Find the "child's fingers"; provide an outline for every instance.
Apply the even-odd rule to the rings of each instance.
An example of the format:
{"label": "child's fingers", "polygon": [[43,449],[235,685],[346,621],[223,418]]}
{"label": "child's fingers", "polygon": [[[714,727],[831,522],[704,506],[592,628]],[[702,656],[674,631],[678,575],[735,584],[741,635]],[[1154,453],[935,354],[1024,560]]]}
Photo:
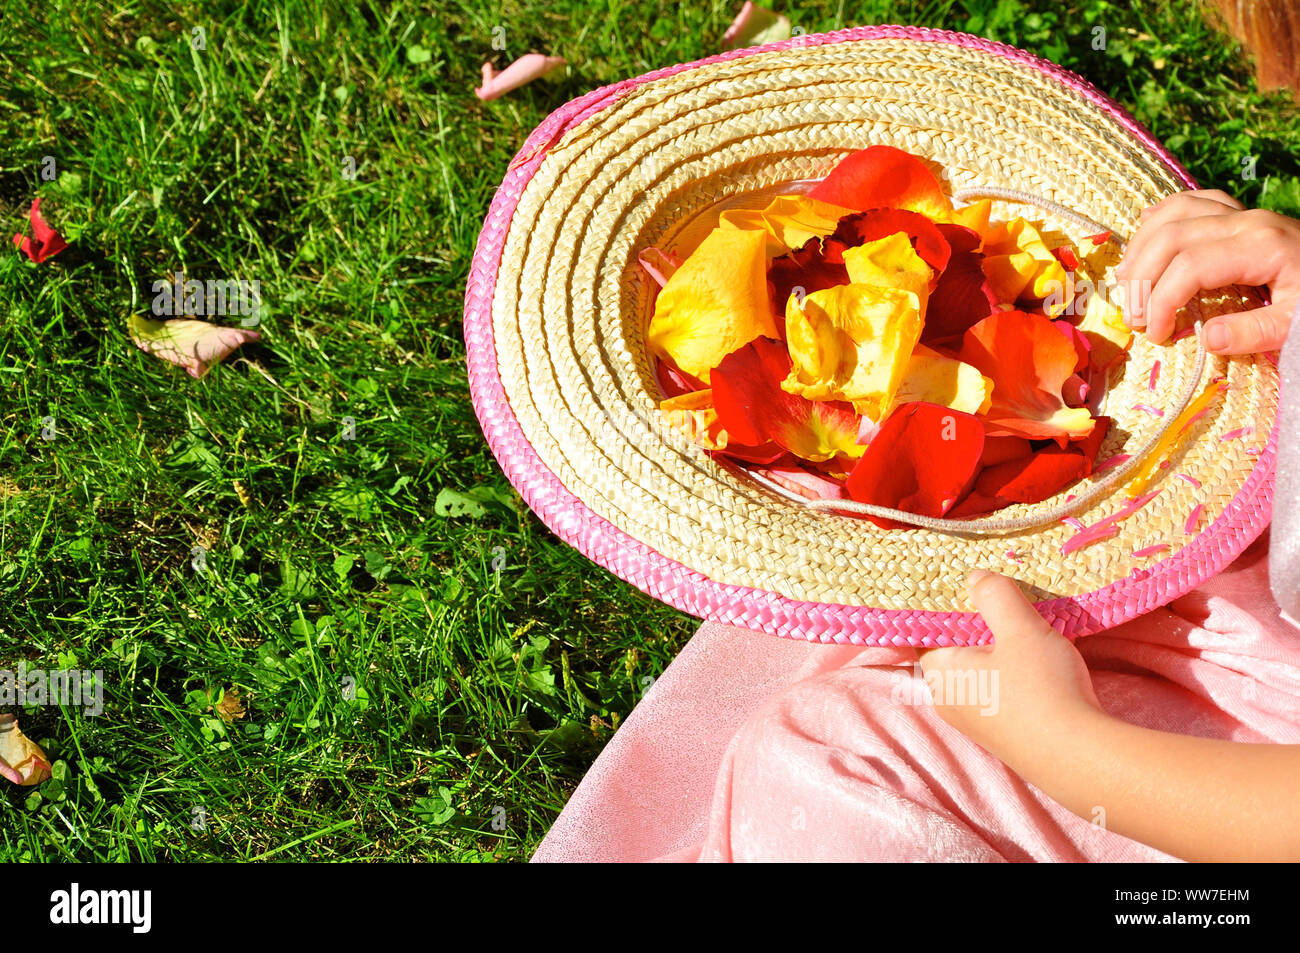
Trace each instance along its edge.
{"label": "child's fingers", "polygon": [[1215,353],[1228,355],[1233,354],[1255,353],[1280,349],[1285,341],[1292,318],[1292,305],[1274,305],[1217,317],[1208,322],[1205,329],[1207,348]]}
{"label": "child's fingers", "polygon": [[1188,190],[1176,193],[1161,200],[1142,210],[1141,215],[1144,222],[1147,217],[1154,214],[1159,210],[1167,208],[1171,205],[1179,205],[1190,199],[1214,201],[1236,210],[1243,210],[1244,206],[1239,200],[1224,191],[1216,189],[1207,190]]}
{"label": "child's fingers", "polygon": [[992,631],[995,639],[995,649],[1015,645],[1020,639],[1056,633],[1024,595],[1015,581],[1005,576],[977,569],[968,576],[968,589],[971,600]]}
{"label": "child's fingers", "polygon": [[1224,214],[1214,214],[1168,222],[1153,228],[1143,228],[1144,242],[1135,250],[1131,249],[1126,253],[1122,273],[1117,269],[1116,277],[1133,284],[1138,293],[1133,295],[1126,310],[1126,318],[1132,327],[1150,323],[1141,289],[1155,284],[1176,255],[1187,246],[1209,241],[1224,240],[1236,231],[1234,221],[1225,209]]}
{"label": "child's fingers", "polygon": [[1140,260],[1148,246],[1166,232],[1171,226],[1189,219],[1206,218],[1223,218],[1241,210],[1215,200],[1189,196],[1185,193],[1174,197],[1180,201],[1151,207],[1144,216],[1139,227],[1129,241],[1125,249],[1123,258],[1115,273],[1117,278],[1147,278],[1152,277],[1143,271]]}
{"label": "child's fingers", "polygon": [[1155,343],[1163,343],[1173,332],[1176,312],[1201,290],[1217,288],[1236,283],[1251,285],[1265,284],[1270,278],[1262,270],[1270,259],[1267,237],[1256,233],[1248,233],[1228,242],[1211,239],[1182,247],[1155,280],[1144,310],[1148,338]]}

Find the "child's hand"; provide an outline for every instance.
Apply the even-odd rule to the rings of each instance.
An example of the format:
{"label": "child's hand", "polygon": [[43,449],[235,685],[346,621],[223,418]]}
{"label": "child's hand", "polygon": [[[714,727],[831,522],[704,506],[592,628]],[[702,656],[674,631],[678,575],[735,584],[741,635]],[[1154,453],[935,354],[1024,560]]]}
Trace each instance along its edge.
{"label": "child's hand", "polygon": [[1239,202],[1219,190],[1186,191],[1169,197],[1143,211],[1141,223],[1129,243],[1115,277],[1128,285],[1126,318],[1133,327],[1145,326],[1148,337],[1157,344],[1166,341],[1174,330],[1174,313],[1198,292],[1233,284],[1269,286],[1271,306],[1214,318],[1206,323],[1206,345],[1217,354],[1237,354],[1280,349],[1300,298],[1300,222],[1267,210],[1244,210]]}
{"label": "child's hand", "polygon": [[[931,649],[920,654],[927,682],[935,690],[936,712],[948,723],[1008,763],[1017,755],[1030,757],[1046,748],[1046,739],[1073,725],[1102,715],[1085,662],[1071,643],[1044,621],[1011,578],[978,570],[967,579],[971,600],[994,633],[995,643],[991,646]],[[951,698],[940,687],[983,684],[990,690],[992,698]]]}

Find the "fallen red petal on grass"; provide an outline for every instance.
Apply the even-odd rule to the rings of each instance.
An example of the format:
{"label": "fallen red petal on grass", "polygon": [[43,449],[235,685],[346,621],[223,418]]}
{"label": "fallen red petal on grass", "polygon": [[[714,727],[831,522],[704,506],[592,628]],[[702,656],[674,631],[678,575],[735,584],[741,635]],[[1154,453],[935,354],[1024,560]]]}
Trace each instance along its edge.
{"label": "fallen red petal on grass", "polygon": [[851,154],[842,159],[826,178],[809,192],[810,197],[861,211],[884,207],[916,211],[932,219],[945,220],[952,212],[951,203],[936,178],[919,158],[891,146],[875,145]]}
{"label": "fallen red petal on grass", "polygon": [[42,263],[66,249],[68,245],[61,234],[46,223],[40,212],[40,198],[33,200],[29,213],[32,234],[30,238],[17,233],[13,237],[14,245],[36,263]]}
{"label": "fallen red petal on grass", "polygon": [[482,85],[475,90],[476,97],[484,101],[490,101],[564,66],[567,61],[562,57],[555,57],[537,53],[530,53],[522,56],[503,70],[498,71],[489,63],[485,62],[482,66]]}
{"label": "fallen red petal on grass", "polygon": [[854,457],[861,455],[864,448],[856,443],[860,418],[849,403],[837,401],[814,401],[782,390],[781,383],[790,373],[792,362],[784,344],[761,336],[730,354],[713,370],[710,380],[719,423],[731,440],[753,448],[774,442],[804,460],[815,461],[827,460],[841,453]]}
{"label": "fallen red petal on grass", "polygon": [[[976,476],[984,446],[984,427],[978,417],[932,403],[914,402],[900,406],[882,424],[847,480],[847,489],[854,500],[933,517],[944,516],[970,488]],[[875,517],[867,517],[878,526],[888,529],[907,525]]]}

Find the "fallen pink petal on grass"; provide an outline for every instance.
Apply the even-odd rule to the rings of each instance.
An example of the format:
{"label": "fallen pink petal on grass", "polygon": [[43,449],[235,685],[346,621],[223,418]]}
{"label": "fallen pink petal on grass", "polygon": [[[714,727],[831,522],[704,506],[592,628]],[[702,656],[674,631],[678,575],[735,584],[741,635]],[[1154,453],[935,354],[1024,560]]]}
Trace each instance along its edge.
{"label": "fallen pink petal on grass", "polygon": [[131,315],[128,321],[128,329],[133,342],[145,352],[182,367],[194,378],[201,378],[212,365],[219,362],[242,345],[260,339],[259,332],[246,328],[217,325],[193,319],[174,319],[166,321],[156,321],[140,315]]}
{"label": "fallen pink petal on grass", "polygon": [[61,234],[46,223],[40,212],[40,198],[33,200],[29,213],[29,217],[32,233],[30,238],[17,233],[13,237],[14,245],[35,263],[39,264],[66,249],[68,245]]}
{"label": "fallen pink petal on grass", "polygon": [[494,100],[513,90],[555,71],[567,63],[563,57],[548,56],[538,53],[530,53],[522,56],[503,70],[498,71],[489,63],[485,62],[482,67],[482,85],[474,91],[479,100],[487,101]]}
{"label": "fallen pink petal on grass", "polygon": [[0,775],[13,783],[23,786],[39,785],[51,776],[51,762],[43,749],[25,736],[19,728],[16,716],[12,714],[0,715]]}
{"label": "fallen pink petal on grass", "polygon": [[1198,504],[1190,511],[1184,526],[1184,533],[1187,535],[1193,535],[1199,523],[1204,508],[1204,504]]}
{"label": "fallen pink petal on grass", "polygon": [[791,23],[787,18],[747,1],[722,37],[722,49],[727,50],[762,45],[790,38],[792,31]]}

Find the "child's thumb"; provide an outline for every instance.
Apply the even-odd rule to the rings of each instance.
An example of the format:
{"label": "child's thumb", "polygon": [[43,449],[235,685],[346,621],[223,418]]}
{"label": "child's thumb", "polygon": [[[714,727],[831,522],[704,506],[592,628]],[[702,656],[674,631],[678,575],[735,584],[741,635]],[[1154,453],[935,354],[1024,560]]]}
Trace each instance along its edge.
{"label": "child's thumb", "polygon": [[1266,307],[1220,316],[1205,325],[1206,345],[1210,351],[1219,354],[1248,354],[1280,349],[1287,336],[1292,317],[1290,309],[1282,305],[1275,304]]}
{"label": "child's thumb", "polygon": [[967,582],[970,599],[993,633],[996,645],[1006,645],[1022,638],[1055,632],[1024,595],[1014,580],[1002,575],[977,569],[968,575]]}

